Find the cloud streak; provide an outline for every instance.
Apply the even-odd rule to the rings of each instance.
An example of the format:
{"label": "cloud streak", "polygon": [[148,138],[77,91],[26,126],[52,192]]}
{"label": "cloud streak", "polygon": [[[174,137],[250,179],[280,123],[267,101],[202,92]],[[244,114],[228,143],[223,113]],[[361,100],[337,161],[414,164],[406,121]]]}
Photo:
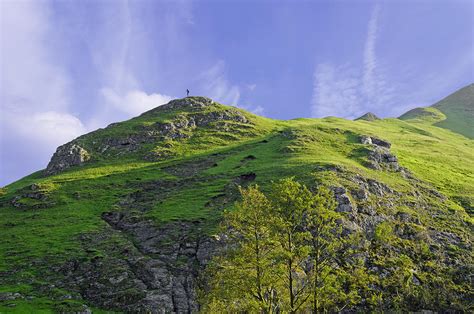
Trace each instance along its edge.
{"label": "cloud streak", "polygon": [[312,115],[315,117],[322,117],[332,115],[352,119],[357,117],[368,111],[381,111],[381,109],[390,105],[393,97],[393,88],[388,85],[383,69],[377,59],[376,52],[376,45],[378,37],[379,27],[380,6],[377,3],[372,10],[368,23],[366,36],[363,53],[362,67],[346,64],[340,65],[336,65],[329,63],[321,63],[315,66],[313,77]]}
{"label": "cloud streak", "polygon": [[224,60],[220,60],[212,66],[201,74],[198,78],[198,85],[200,85],[199,89],[203,91],[204,94],[217,101],[227,104],[235,106],[237,105],[240,99],[240,94],[241,94],[239,86],[230,84],[230,83],[226,77],[226,66]]}
{"label": "cloud streak", "polygon": [[367,37],[365,45],[364,54],[364,66],[363,83],[364,91],[366,95],[369,102],[371,102],[376,92],[375,82],[376,70],[377,63],[375,51],[375,46],[377,38],[378,24],[378,20],[380,8],[379,4],[376,4],[372,11],[372,13],[368,25],[368,30]]}
{"label": "cloud streak", "polygon": [[338,116],[351,117],[357,114],[357,110],[356,106],[360,101],[359,91],[361,86],[358,74],[353,72],[351,68],[347,66],[335,66],[327,64],[319,64],[316,68],[314,74],[313,95],[312,104],[313,102],[312,115],[316,117],[323,117],[337,114]]}

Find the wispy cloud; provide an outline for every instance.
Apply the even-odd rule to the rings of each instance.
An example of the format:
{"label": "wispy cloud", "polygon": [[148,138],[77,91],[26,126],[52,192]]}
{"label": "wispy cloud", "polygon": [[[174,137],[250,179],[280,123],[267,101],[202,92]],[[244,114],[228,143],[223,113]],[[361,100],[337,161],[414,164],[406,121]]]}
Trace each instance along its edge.
{"label": "wispy cloud", "polygon": [[198,85],[200,85],[199,89],[203,91],[205,95],[225,104],[236,106],[238,104],[240,97],[240,87],[236,85],[230,83],[226,76],[226,66],[224,60],[220,60],[211,67],[202,73],[198,78]]}
{"label": "wispy cloud", "polygon": [[257,115],[264,115],[265,111],[263,106],[258,105],[254,107],[252,107],[250,108],[250,112],[251,112]]}
{"label": "wispy cloud", "polygon": [[217,101],[227,105],[237,106],[238,107],[258,115],[264,115],[264,107],[260,105],[241,104],[241,90],[247,90],[252,91],[256,89],[256,84],[244,84],[242,85],[232,84],[227,77],[226,69],[226,65],[223,60],[219,60],[208,69],[198,76],[197,81],[198,89],[205,95]]}
{"label": "wispy cloud", "polygon": [[334,66],[330,64],[319,64],[316,68],[314,74],[313,97],[312,101],[313,105],[312,110],[312,115],[316,117],[322,117],[331,115],[335,115],[345,117],[352,117],[358,113],[357,105],[360,103],[360,94],[361,84],[359,74],[354,72],[354,69],[348,66]]}
{"label": "wispy cloud", "polygon": [[247,84],[247,88],[251,91],[254,91],[256,89],[257,85],[255,83],[253,84]]}
{"label": "wispy cloud", "polygon": [[336,65],[329,63],[322,63],[317,65],[314,71],[313,80],[312,115],[315,117],[322,117],[332,115],[348,118],[355,118],[368,111],[380,111],[381,108],[389,106],[393,96],[393,87],[388,86],[383,67],[377,59],[376,50],[376,45],[378,37],[379,27],[380,6],[376,4],[372,11],[368,22],[367,33],[364,46],[362,66],[358,67],[350,64]]}
{"label": "wispy cloud", "polygon": [[368,29],[364,52],[364,66],[363,83],[364,91],[366,95],[369,102],[371,102],[377,91],[375,86],[377,59],[376,60],[375,48],[377,37],[378,26],[378,22],[380,7],[377,3],[372,12],[368,25]]}

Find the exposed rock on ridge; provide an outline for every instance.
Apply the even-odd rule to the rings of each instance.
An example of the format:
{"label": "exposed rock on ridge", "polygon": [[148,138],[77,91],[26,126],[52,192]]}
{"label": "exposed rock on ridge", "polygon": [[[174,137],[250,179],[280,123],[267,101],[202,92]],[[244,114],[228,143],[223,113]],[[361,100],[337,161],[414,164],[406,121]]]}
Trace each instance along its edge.
{"label": "exposed rock on ridge", "polygon": [[371,145],[372,147],[368,154],[368,161],[367,166],[373,169],[380,170],[385,169],[393,171],[399,171],[405,173],[409,172],[404,168],[399,165],[397,156],[396,156],[390,152],[391,144],[390,142],[374,137],[364,135],[360,137],[360,141],[362,144]]}
{"label": "exposed rock on ridge", "polygon": [[73,166],[81,165],[90,159],[90,155],[89,152],[74,142],[71,142],[58,147],[47,167],[45,170],[45,175],[51,175],[56,174],[65,170]]}

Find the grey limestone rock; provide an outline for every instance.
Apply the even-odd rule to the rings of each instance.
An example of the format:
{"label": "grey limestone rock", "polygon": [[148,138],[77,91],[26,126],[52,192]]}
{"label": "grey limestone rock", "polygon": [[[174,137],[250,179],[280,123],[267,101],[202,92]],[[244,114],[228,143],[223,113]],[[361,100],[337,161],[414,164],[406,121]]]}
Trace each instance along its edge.
{"label": "grey limestone rock", "polygon": [[53,175],[61,172],[71,167],[81,165],[90,159],[90,155],[89,152],[75,142],[71,142],[58,147],[47,167],[44,172],[47,175]]}
{"label": "grey limestone rock", "polygon": [[346,189],[343,187],[333,187],[332,189],[334,193],[335,198],[338,204],[336,210],[336,211],[341,212],[351,213],[355,211],[355,207],[353,206],[349,197],[346,193]]}
{"label": "grey limestone rock", "polygon": [[360,141],[362,144],[366,144],[373,145],[386,148],[389,149],[391,148],[391,143],[387,141],[376,137],[364,135],[363,135],[361,136],[360,137]]}

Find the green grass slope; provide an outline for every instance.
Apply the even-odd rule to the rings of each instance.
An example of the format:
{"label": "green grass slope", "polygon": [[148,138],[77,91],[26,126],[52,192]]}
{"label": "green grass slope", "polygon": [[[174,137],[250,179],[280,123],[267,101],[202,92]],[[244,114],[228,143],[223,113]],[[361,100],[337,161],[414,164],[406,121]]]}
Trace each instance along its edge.
{"label": "green grass slope", "polygon": [[410,120],[415,119],[424,120],[428,122],[432,122],[436,126],[444,128],[463,135],[470,139],[474,139],[474,84],[470,84],[441,100],[430,107],[412,109],[398,118],[404,120]]}
{"label": "green grass slope", "polygon": [[[406,120],[392,119],[351,121],[337,118],[314,119],[274,120],[256,116],[242,110],[215,103],[202,107],[189,106],[203,100],[196,98],[184,106],[157,108],[138,117],[85,135],[75,140],[91,154],[91,160],[48,177],[41,170],[0,189],[0,222],[2,240],[0,244],[0,293],[20,293],[22,298],[0,301],[0,312],[59,311],[76,311],[84,304],[94,307],[77,292],[60,285],[59,266],[70,260],[88,261],[113,254],[115,248],[126,244],[130,239],[124,232],[114,232],[102,218],[104,211],[120,210],[131,196],[139,194],[146,209],[134,208],[131,212],[139,218],[152,221],[158,226],[181,221],[200,222],[205,233],[212,234],[224,209],[231,209],[236,196],[235,184],[247,184],[246,178],[250,177],[265,190],[272,180],[290,176],[309,183],[315,180],[333,185],[355,184],[327,169],[337,167],[354,176],[375,180],[406,196],[407,204],[416,198],[416,190],[437,191],[446,199],[441,202],[435,194],[422,194],[424,207],[418,210],[400,204],[383,210],[388,216],[402,210],[415,214],[423,221],[423,227],[454,234],[464,242],[463,246],[452,248],[454,256],[465,263],[472,238],[472,210],[474,206],[474,146],[471,139],[432,124],[446,111],[443,103],[435,109],[423,109],[429,119],[420,118],[420,113],[406,115]],[[399,172],[381,171],[367,167],[367,146],[360,143],[361,134],[385,139],[392,143],[391,151],[397,155],[400,165],[408,169],[415,179],[409,180]],[[164,138],[157,136],[155,141],[143,140],[142,135],[164,130],[161,125],[172,122],[174,126],[189,125],[189,121],[196,121],[196,126],[178,128]],[[94,246],[79,240],[86,235],[105,233],[104,240]],[[405,249],[415,244],[407,240]]]}

